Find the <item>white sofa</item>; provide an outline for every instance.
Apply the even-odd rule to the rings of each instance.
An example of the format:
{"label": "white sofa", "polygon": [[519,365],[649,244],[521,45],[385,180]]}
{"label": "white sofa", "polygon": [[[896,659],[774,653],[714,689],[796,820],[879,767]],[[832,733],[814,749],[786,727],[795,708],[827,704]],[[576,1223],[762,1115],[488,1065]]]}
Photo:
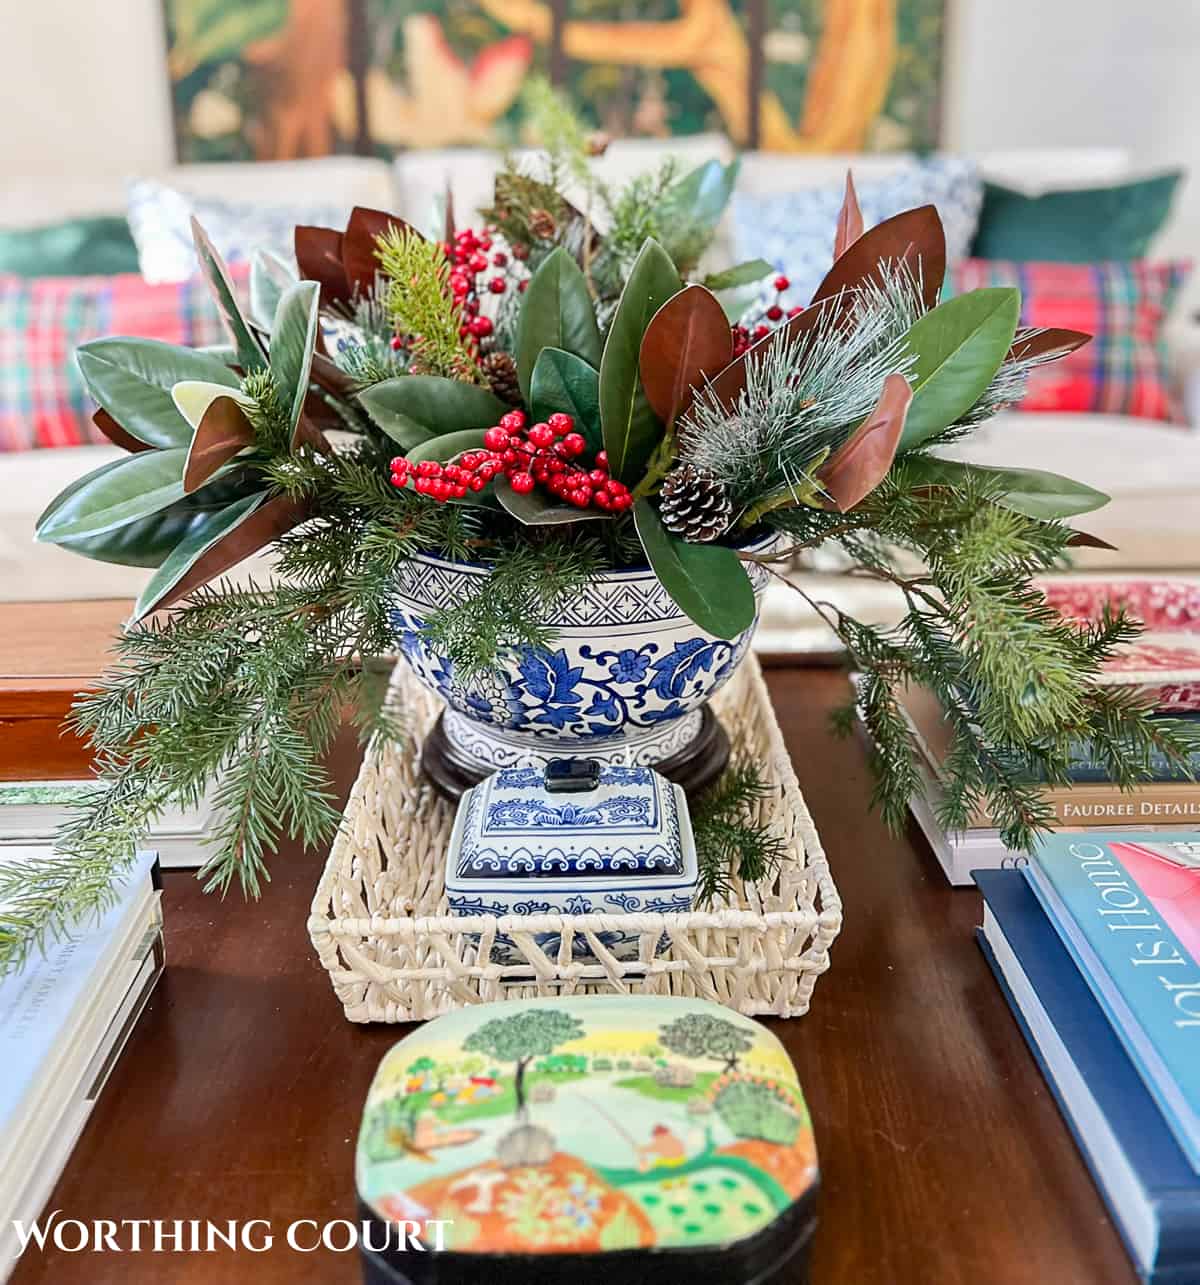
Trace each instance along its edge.
{"label": "white sofa", "polygon": [[[1071,474],[1114,495],[1114,504],[1087,519],[1086,528],[1120,546],[1120,552],[1080,551],[1080,566],[1141,570],[1200,570],[1200,440],[1188,430],[1114,416],[1004,414],[967,443],[961,454],[981,462],[1033,466]],[[346,158],[284,164],[180,167],[158,177],[197,194],[276,204],[314,196],[390,208],[419,225],[428,225],[432,204],[449,182],[461,220],[488,199],[497,161],[491,152],[465,150],[406,154],[390,169],[384,162]],[[57,600],[137,595],[148,572],[92,562],[32,541],[33,522],[43,506],[70,479],[116,455],[110,447],[0,454],[0,601]],[[1028,189],[1108,183],[1130,173],[1129,156],[1113,149],[1000,153],[979,158],[984,176]],[[8,180],[0,197],[0,226],[13,226],[77,214],[122,210],[123,180],[55,185]],[[739,182],[743,190],[763,193],[838,182],[849,164],[861,175],[885,173],[905,160],[896,156],[842,157],[751,154],[744,157]],[[758,644],[765,651],[818,653],[829,650],[833,640],[797,596],[778,586],[770,592]],[[674,145],[639,142],[615,143],[601,163],[603,176],[616,181],[656,166],[668,151],[677,151],[684,166],[731,154],[726,140],[712,134]],[[1194,283],[1183,299],[1168,334],[1182,393],[1198,387],[1191,374],[1200,367],[1200,326],[1196,322],[1200,284]],[[811,586],[867,618],[885,620],[895,611],[895,598],[868,585],[814,572]],[[1183,254],[1200,246],[1200,229],[1172,226],[1163,237],[1162,253]],[[1200,421],[1200,395],[1193,393],[1193,418]],[[728,243],[718,247],[717,256],[729,254]]]}

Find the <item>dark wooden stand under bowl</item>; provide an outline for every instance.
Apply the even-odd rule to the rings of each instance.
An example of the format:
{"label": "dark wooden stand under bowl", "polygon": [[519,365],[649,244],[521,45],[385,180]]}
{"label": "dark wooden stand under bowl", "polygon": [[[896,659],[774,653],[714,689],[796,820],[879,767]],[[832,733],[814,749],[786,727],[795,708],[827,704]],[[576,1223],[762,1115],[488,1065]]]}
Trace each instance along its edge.
{"label": "dark wooden stand under bowl", "polygon": [[[730,756],[730,742],[727,734],[709,706],[704,706],[699,734],[685,749],[653,766],[667,779],[682,786],[690,797],[697,797],[718,780],[728,764]],[[438,792],[452,802],[457,802],[465,791],[478,784],[490,774],[457,756],[445,732],[444,715],[439,717],[424,744],[421,759],[422,772]],[[581,742],[578,757],[586,757],[586,742]],[[561,757],[572,757],[564,752]]]}

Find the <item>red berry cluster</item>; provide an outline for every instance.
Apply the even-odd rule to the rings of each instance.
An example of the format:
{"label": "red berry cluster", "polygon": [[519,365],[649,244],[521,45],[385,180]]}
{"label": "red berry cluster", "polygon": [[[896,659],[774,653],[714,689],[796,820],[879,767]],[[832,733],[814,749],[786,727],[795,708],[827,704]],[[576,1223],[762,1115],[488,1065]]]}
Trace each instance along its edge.
{"label": "red berry cluster", "polygon": [[785,317],[789,319],[799,314],[803,309],[798,305],[785,310],[781,302],[781,296],[790,286],[790,280],[783,274],[774,277],[775,301],[763,311],[761,319],[754,325],[738,324],[731,326],[734,344],[734,358],[740,357],[755,343],[767,336]]}
{"label": "red berry cluster", "polygon": [[447,465],[428,460],[414,464],[400,456],[391,462],[391,484],[403,488],[410,480],[415,490],[441,502],[483,490],[490,480],[503,472],[515,493],[528,494],[538,485],[565,502],[580,508],[592,507],[617,514],[631,507],[634,499],[626,486],[609,475],[606,452],[597,452],[590,469],[577,462],[587,449],[586,440],[575,431],[572,417],[563,413],[552,414],[547,421],[536,423],[527,429],[525,413],[514,409],[484,433],[484,450],[466,451]]}

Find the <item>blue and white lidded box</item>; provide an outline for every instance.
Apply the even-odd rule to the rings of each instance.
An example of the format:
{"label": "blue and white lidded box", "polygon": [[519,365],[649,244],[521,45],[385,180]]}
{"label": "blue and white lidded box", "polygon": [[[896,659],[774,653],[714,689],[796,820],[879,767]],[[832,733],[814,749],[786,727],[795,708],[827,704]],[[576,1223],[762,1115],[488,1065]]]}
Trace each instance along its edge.
{"label": "blue and white lidded box", "polygon": [[[687,802],[683,790],[649,768],[575,760],[553,760],[545,766],[501,769],[462,796],[448,848],[445,882],[450,913],[467,916],[681,913],[692,909],[696,893],[697,863]],[[618,957],[637,957],[638,934],[604,932],[600,941]],[[552,956],[559,948],[559,933],[537,933],[535,941]],[[591,957],[585,937],[574,938],[575,956]],[[512,940],[497,935],[498,946],[512,948]]]}

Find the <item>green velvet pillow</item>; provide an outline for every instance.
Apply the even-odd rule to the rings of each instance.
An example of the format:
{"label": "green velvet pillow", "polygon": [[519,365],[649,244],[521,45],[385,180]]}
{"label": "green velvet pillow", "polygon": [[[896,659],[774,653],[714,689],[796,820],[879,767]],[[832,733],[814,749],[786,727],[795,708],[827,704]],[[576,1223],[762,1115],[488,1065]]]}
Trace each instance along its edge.
{"label": "green velvet pillow", "polygon": [[137,249],[124,216],[89,216],[40,227],[21,229],[0,229],[0,273],[29,277],[111,275],[139,272]]}
{"label": "green velvet pillow", "polygon": [[1182,171],[1173,172],[1110,187],[1053,191],[1033,196],[998,185],[986,183],[982,212],[970,255],[975,258],[1035,262],[1087,262],[1136,260],[1146,257],[1151,242],[1166,221]]}

